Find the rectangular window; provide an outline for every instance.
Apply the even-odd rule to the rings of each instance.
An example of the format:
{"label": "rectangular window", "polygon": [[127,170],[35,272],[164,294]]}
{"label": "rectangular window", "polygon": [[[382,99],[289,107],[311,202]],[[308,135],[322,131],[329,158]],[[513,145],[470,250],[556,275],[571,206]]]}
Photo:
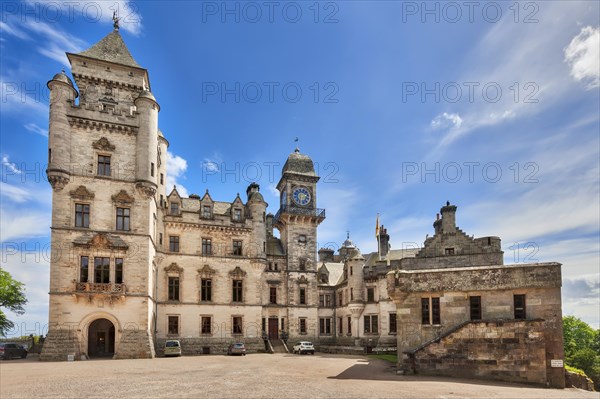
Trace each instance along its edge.
{"label": "rectangular window", "polygon": [[351,301],[354,300],[353,292],[353,288],[350,288],[350,299]]}
{"label": "rectangular window", "polygon": [[151,168],[150,173],[153,178],[155,174],[155,167],[154,163],[151,162],[151,166],[150,170]]}
{"label": "rectangular window", "polygon": [[397,333],[397,314],[395,313],[390,313],[389,316],[389,333]]}
{"label": "rectangular window", "polygon": [[242,241],[238,240],[234,240],[233,243],[233,255],[241,256],[242,254]]}
{"label": "rectangular window", "polygon": [[80,259],[80,282],[83,283],[87,283],[88,281],[89,265],[89,257],[87,256],[82,256]]}
{"label": "rectangular window", "polygon": [[241,334],[243,333],[242,324],[242,317],[240,316],[235,316],[234,318],[233,316],[232,330],[232,334]]}
{"label": "rectangular window", "polygon": [[124,263],[123,258],[116,258],[115,261],[115,283],[117,284],[121,284],[123,283]]}
{"label": "rectangular window", "polygon": [[240,222],[242,220],[242,216],[241,209],[234,209],[233,218],[234,221]]}
{"label": "rectangular window", "polygon": [[207,238],[203,238],[202,241],[202,255],[211,255],[212,253],[212,240]]}
{"label": "rectangular window", "polygon": [[374,296],[374,288],[367,288],[367,301],[369,302],[373,302],[375,301]]}
{"label": "rectangular window", "polygon": [[277,302],[277,288],[275,287],[270,287],[269,290],[269,303],[272,304],[276,304]]}
{"label": "rectangular window", "polygon": [[338,305],[339,307],[343,306],[343,291],[340,291],[338,294]]}
{"label": "rectangular window", "polygon": [[170,215],[178,215],[179,213],[179,203],[175,202],[171,202],[170,205]]}
{"label": "rectangular window", "polygon": [[209,316],[202,316],[201,319],[201,334],[212,334],[212,324],[211,317]]}
{"label": "rectangular window", "polygon": [[111,158],[112,157],[108,156],[99,155],[98,158],[98,167],[97,171],[99,176],[111,176]]}
{"label": "rectangular window", "polygon": [[299,304],[304,305],[306,304],[306,289],[302,287],[299,291]]}
{"label": "rectangular window", "polygon": [[169,251],[172,252],[179,252],[180,247],[179,246],[179,236],[169,236]]}
{"label": "rectangular window", "polygon": [[470,319],[473,320],[481,320],[482,316],[481,300],[481,296],[470,296],[469,298],[470,310]]}
{"label": "rectangular window", "polygon": [[320,335],[331,335],[331,325],[332,319],[330,318],[320,318]]}
{"label": "rectangular window", "polygon": [[116,230],[125,231],[129,231],[130,229],[130,209],[128,208],[121,208],[117,207],[116,212]]}
{"label": "rectangular window", "polygon": [[378,316],[376,315],[368,315],[364,316],[364,330],[365,334],[377,334],[378,332]]}
{"label": "rectangular window", "polygon": [[437,325],[441,324],[440,311],[440,297],[435,297],[433,298],[421,298],[421,306],[422,324],[431,325]]}
{"label": "rectangular window", "polygon": [[164,198],[164,197],[162,194],[160,195],[159,208],[163,208]]}
{"label": "rectangular window", "polygon": [[212,280],[210,279],[201,279],[201,301],[212,301]]}
{"label": "rectangular window", "polygon": [[306,259],[299,259],[299,270],[304,271],[306,270]]}
{"label": "rectangular window", "polygon": [[455,253],[454,248],[445,248],[445,255],[454,255]]}
{"label": "rectangular window", "polygon": [[163,241],[163,234],[161,233],[159,233],[159,245],[161,245],[162,247]]}
{"label": "rectangular window", "polygon": [[110,283],[110,258],[106,257],[94,257],[94,283]]}
{"label": "rectangular window", "polygon": [[441,298],[437,297],[435,298],[431,298],[431,303],[432,323],[434,325],[439,325],[441,324],[440,303],[440,299]]}
{"label": "rectangular window", "polygon": [[347,333],[349,336],[352,335],[352,325],[351,316],[348,316],[347,319]]}
{"label": "rectangular window", "polygon": [[212,218],[212,210],[211,206],[203,206],[202,209],[202,217],[206,219],[208,219]]}
{"label": "rectangular window", "polygon": [[168,316],[168,334],[171,335],[178,335],[179,333],[179,316]]}
{"label": "rectangular window", "polygon": [[331,307],[331,294],[325,294],[325,301],[324,306],[327,307]]}
{"label": "rectangular window", "polygon": [[160,176],[160,183],[161,185],[164,184],[164,174],[161,173]]}
{"label": "rectangular window", "polygon": [[343,319],[344,318],[340,317],[338,319],[338,335],[343,335]]}
{"label": "rectangular window", "polygon": [[89,228],[90,204],[75,204],[75,227],[80,227]]}
{"label": "rectangular window", "polygon": [[233,302],[242,302],[243,300],[243,281],[241,280],[233,280],[233,287],[232,298]]}
{"label": "rectangular window", "polygon": [[325,306],[324,301],[324,295],[322,294],[320,295],[319,296],[319,305],[320,307],[324,307]]}
{"label": "rectangular window", "polygon": [[169,277],[168,280],[168,300],[171,301],[179,301],[180,295],[179,297],[179,292],[180,284],[179,277]]}
{"label": "rectangular window", "polygon": [[306,320],[305,318],[300,318],[299,321],[299,334],[305,334],[307,333],[307,329]]}
{"label": "rectangular window", "polygon": [[524,294],[519,294],[521,295],[514,295],[514,318],[517,319],[526,319],[526,299]]}

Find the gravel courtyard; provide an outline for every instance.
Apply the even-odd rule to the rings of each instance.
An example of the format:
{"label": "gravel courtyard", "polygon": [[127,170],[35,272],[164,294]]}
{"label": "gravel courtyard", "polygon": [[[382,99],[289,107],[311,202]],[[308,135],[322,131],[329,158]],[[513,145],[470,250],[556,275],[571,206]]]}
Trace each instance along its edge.
{"label": "gravel courtyard", "polygon": [[545,398],[599,398],[598,394],[573,389],[561,390],[534,388],[520,385],[414,376],[407,377],[397,376],[391,363],[382,360],[340,355],[311,355],[252,354],[244,357],[211,356],[149,359],[145,360],[100,360],[54,363],[39,362],[35,359],[0,361],[0,397],[4,399],[13,398],[133,398],[309,398],[449,398]]}

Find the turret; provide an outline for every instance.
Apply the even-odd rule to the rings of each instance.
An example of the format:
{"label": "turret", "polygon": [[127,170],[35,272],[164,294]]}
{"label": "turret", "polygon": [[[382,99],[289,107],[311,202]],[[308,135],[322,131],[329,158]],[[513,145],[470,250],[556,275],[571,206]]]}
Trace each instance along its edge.
{"label": "turret", "polygon": [[156,192],[158,179],[157,174],[158,134],[158,114],[160,108],[151,92],[146,90],[141,92],[134,102],[139,116],[139,127],[136,142],[136,186],[141,189],[145,190],[149,193]]}
{"label": "turret", "polygon": [[347,267],[348,285],[350,289],[350,303],[364,303],[364,280],[362,271],[365,261],[359,249],[355,248],[352,252],[351,257],[348,258],[346,262]]}
{"label": "turret", "polygon": [[451,203],[448,201],[445,206],[441,208],[442,220],[442,230],[444,234],[451,234],[456,232],[456,226],[455,215],[457,207],[449,204]]}
{"label": "turret", "polygon": [[73,102],[78,96],[78,94],[70,78],[63,71],[54,76],[47,84],[50,91],[49,143],[48,154],[48,167],[46,172],[50,183],[55,191],[60,191],[69,182],[71,169],[71,140],[70,127],[67,118],[67,112]]}
{"label": "turret", "polygon": [[274,216],[272,213],[268,213],[266,216],[266,223],[267,237],[273,237],[273,224]]}
{"label": "turret", "polygon": [[265,257],[266,253],[267,226],[266,223],[266,209],[268,205],[260,192],[260,186],[256,183],[251,183],[248,187],[246,191],[248,197],[247,206],[253,225],[252,242],[250,245],[249,252],[250,256]]}
{"label": "turret", "polygon": [[442,221],[440,218],[440,213],[436,214],[436,219],[433,224],[435,234],[441,234],[442,232]]}

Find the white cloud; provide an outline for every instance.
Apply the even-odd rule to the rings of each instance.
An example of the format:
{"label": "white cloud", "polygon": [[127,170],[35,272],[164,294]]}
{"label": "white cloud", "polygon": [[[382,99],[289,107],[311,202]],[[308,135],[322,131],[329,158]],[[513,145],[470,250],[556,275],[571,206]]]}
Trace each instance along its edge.
{"label": "white cloud", "polygon": [[184,197],[188,197],[188,190],[182,185],[177,181],[180,179],[185,179],[185,173],[187,169],[188,165],[186,160],[179,156],[175,155],[170,152],[167,152],[167,187],[176,186],[178,191],[180,195]]}
{"label": "white cloud", "polygon": [[48,132],[47,130],[40,127],[37,124],[33,123],[28,123],[23,126],[27,129],[27,130],[33,133],[38,134],[45,137],[48,137]]}
{"label": "white cloud", "polygon": [[0,182],[0,196],[10,200],[17,203],[22,203],[27,201],[31,196],[29,192],[23,189],[10,184],[4,182]]}
{"label": "white cloud", "polygon": [[268,184],[268,190],[271,195],[277,198],[281,197],[280,196],[280,192],[279,191],[274,184],[270,184],[269,186]]}
{"label": "white cloud", "polygon": [[570,72],[575,80],[587,82],[586,88],[591,89],[600,87],[600,28],[595,28],[588,26],[583,28],[579,34],[573,38],[569,45],[564,50],[565,60],[570,66],[571,70]]}
{"label": "white cloud", "polygon": [[1,210],[3,216],[0,221],[1,233],[0,241],[5,242],[20,239],[40,237],[48,235],[51,222],[51,213],[49,210],[45,211],[35,211],[30,209],[26,210],[22,209],[16,210],[17,209],[9,210],[5,208]]}
{"label": "white cloud", "polygon": [[450,114],[445,112],[442,114],[437,116],[432,120],[430,125],[434,130],[441,129],[458,129],[462,126],[463,121],[459,114],[455,113]]}
{"label": "white cloud", "polygon": [[92,0],[70,1],[42,0],[28,0],[28,3],[33,4],[35,10],[39,8],[42,20],[45,16],[45,9],[44,3],[49,3],[47,15],[55,15],[50,12],[60,6],[60,16],[67,21],[69,18],[78,19],[82,19],[87,22],[100,22],[112,25],[113,14],[116,10],[120,19],[119,24],[119,28],[137,36],[142,32],[142,18],[139,12],[139,8],[136,3],[128,0],[96,1]]}
{"label": "white cloud", "polygon": [[2,156],[3,172],[3,176],[5,169],[13,173],[11,174],[20,174],[22,173],[15,163],[11,162],[8,155],[7,155]]}

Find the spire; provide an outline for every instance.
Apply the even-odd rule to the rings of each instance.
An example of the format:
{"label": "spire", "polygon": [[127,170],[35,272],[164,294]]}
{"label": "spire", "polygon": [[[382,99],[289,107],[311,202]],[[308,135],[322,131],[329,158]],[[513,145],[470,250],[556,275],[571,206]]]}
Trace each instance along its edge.
{"label": "spire", "polygon": [[93,46],[86,50],[76,54],[78,55],[90,58],[137,68],[142,68],[134,59],[125,44],[119,32],[119,18],[117,18],[115,13],[113,17],[114,25],[114,30]]}

